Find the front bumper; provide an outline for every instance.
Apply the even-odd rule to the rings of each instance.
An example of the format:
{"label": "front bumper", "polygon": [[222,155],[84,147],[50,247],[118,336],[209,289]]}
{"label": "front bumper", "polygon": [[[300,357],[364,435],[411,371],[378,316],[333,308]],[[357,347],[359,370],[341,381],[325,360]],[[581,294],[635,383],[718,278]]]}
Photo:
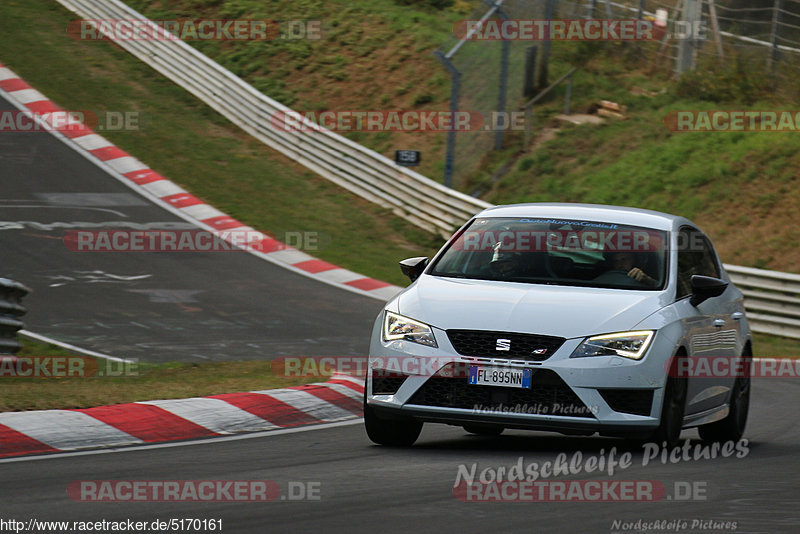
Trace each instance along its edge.
{"label": "front bumper", "polygon": [[[613,435],[647,431],[658,427],[666,380],[666,364],[674,350],[674,343],[656,334],[646,356],[640,361],[614,356],[569,359],[569,356],[580,343],[582,338],[569,339],[553,354],[543,362],[511,363],[501,359],[464,357],[456,352],[444,331],[433,329],[439,347],[431,348],[404,340],[383,342],[377,329],[373,332],[366,388],[366,400],[377,416],[385,418],[411,418],[421,421],[458,425],[489,424],[515,428],[586,434],[597,432]],[[533,369],[532,387],[528,389],[469,385],[464,369],[476,364],[521,367]]]}

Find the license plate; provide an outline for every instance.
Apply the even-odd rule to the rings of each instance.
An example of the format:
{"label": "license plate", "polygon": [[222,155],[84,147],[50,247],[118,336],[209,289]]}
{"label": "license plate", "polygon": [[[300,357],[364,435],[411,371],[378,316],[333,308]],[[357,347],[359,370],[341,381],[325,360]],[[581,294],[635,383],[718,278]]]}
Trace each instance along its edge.
{"label": "license plate", "polygon": [[484,385],[523,388],[531,388],[532,369],[528,369],[505,367],[494,367],[476,366],[474,365],[469,367],[469,384],[476,385]]}

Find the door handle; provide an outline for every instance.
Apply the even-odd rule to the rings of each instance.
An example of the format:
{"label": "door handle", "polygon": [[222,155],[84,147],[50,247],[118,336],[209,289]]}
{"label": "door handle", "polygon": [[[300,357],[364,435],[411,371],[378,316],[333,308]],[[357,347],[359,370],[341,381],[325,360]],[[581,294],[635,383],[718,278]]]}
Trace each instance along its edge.
{"label": "door handle", "polygon": [[714,326],[719,328],[725,326],[725,320],[721,319],[717,319],[713,321],[713,324]]}
{"label": "door handle", "polygon": [[731,319],[738,321],[744,318],[744,313],[740,312],[735,312],[731,315]]}

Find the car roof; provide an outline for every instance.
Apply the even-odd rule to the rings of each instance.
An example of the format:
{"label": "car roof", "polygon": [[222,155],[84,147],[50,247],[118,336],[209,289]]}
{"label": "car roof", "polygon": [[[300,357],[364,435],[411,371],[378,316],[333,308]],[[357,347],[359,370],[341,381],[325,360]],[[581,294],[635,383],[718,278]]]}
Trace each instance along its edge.
{"label": "car roof", "polygon": [[669,231],[684,225],[697,226],[686,218],[657,211],[628,207],[593,204],[567,203],[526,203],[520,204],[494,206],[479,213],[475,217],[532,217],[559,220],[577,220],[637,226]]}

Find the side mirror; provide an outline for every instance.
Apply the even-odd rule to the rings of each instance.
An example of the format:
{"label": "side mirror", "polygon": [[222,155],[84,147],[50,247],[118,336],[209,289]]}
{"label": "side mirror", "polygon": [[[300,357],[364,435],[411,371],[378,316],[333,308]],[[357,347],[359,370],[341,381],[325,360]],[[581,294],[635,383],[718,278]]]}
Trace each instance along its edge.
{"label": "side mirror", "polygon": [[408,277],[413,282],[420,276],[427,265],[429,258],[427,257],[415,257],[403,260],[399,262],[402,273]]}
{"label": "side mirror", "polygon": [[727,287],[729,283],[720,279],[712,277],[699,275],[692,275],[691,280],[692,295],[690,301],[693,306],[698,305],[709,298],[715,297],[721,295]]}

